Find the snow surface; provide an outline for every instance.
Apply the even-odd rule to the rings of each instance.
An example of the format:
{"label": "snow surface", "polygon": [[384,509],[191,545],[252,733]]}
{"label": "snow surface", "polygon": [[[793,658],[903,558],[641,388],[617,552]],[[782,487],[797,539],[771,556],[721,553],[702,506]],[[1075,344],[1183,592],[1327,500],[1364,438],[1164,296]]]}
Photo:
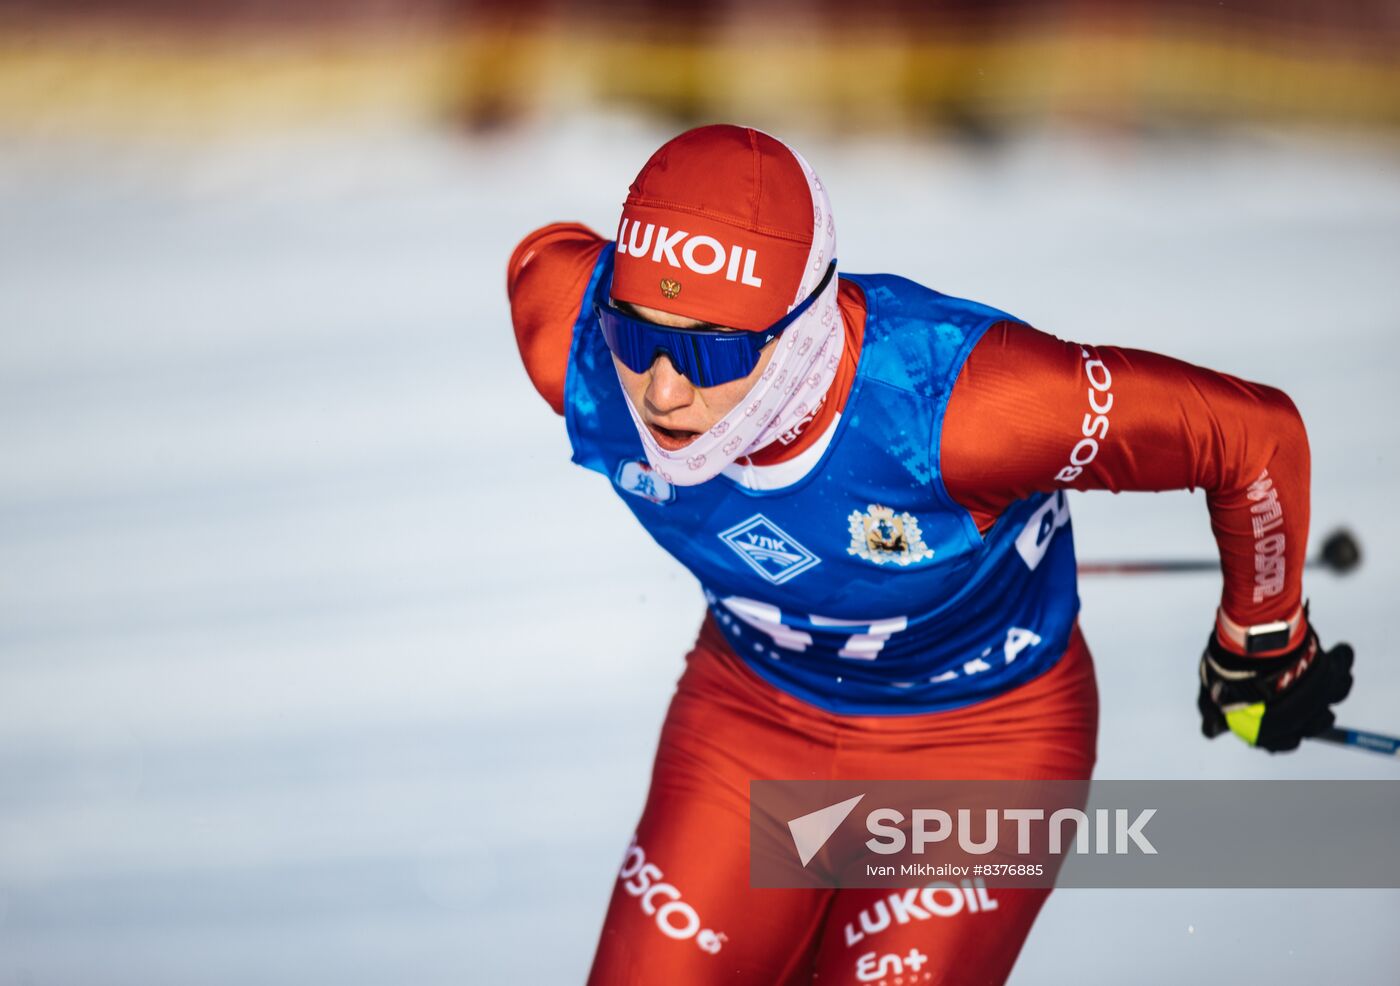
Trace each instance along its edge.
{"label": "snow surface", "polygon": [[[702,609],[691,578],[652,544],[600,478],[570,465],[563,427],[528,385],[514,348],[502,284],[505,259],[519,236],[548,220],[579,219],[609,232],[630,176],[667,132],[636,120],[588,117],[481,139],[417,133],[326,135],[177,147],[120,147],[60,140],[0,143],[0,985],[582,982],[616,868],[643,800],[658,723]],[[1287,389],[1309,422],[1314,462],[1313,534],[1351,524],[1367,553],[1358,575],[1308,581],[1318,628],[1356,644],[1359,682],[1342,721],[1400,732],[1400,683],[1389,626],[1398,574],[1400,157],[1394,145],[1259,133],[1213,139],[1026,135],[996,149],[888,139],[801,144],[832,190],[846,269],[895,272],[1008,309],[1067,339],[1153,348]],[[1018,984],[1216,981],[1394,983],[1400,892],[1059,891],[1046,907],[1012,979]],[[1086,580],[1082,621],[1097,659],[1103,706],[1099,777],[1400,777],[1400,763],[1316,744],[1280,758],[1198,737],[1193,667],[1219,591],[1217,578]],[[1206,555],[1213,547],[1200,494],[1073,497],[1080,558]]]}

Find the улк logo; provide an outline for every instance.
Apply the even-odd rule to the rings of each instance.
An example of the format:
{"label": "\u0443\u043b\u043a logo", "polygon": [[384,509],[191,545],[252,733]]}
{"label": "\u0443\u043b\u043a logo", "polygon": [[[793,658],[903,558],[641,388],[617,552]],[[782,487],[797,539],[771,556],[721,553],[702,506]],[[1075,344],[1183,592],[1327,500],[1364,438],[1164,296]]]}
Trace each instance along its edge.
{"label": "\u0443\u043b\u043a logo", "polygon": [[752,568],[765,579],[774,584],[782,584],[820,563],[820,559],[776,525],[761,514],[757,514],[718,535],[725,542]]}

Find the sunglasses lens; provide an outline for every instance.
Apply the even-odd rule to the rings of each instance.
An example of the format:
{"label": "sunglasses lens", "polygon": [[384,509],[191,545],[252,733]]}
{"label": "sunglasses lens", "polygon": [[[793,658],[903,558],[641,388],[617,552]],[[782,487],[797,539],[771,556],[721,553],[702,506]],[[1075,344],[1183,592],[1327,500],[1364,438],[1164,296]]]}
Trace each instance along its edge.
{"label": "sunglasses lens", "polygon": [[693,333],[669,328],[630,318],[622,313],[600,305],[597,312],[604,339],[611,352],[633,372],[642,373],[649,369],[658,355],[666,355],[677,371],[698,387],[709,387],[743,378],[757,365],[760,351],[747,336]]}
{"label": "sunglasses lens", "polygon": [[619,314],[600,307],[598,311],[600,325],[608,348],[623,364],[636,373],[644,372],[650,367],[656,352],[634,323]]}
{"label": "sunglasses lens", "polygon": [[757,365],[763,348],[806,312],[830,284],[837,271],[834,257],[818,286],[798,305],[763,332],[744,331],[724,332],[672,328],[634,318],[601,301],[594,305],[609,350],[633,372],[642,373],[649,369],[660,354],[668,357],[675,369],[697,387],[709,387],[747,377]]}
{"label": "sunglasses lens", "polygon": [[736,339],[732,345],[719,344],[697,351],[695,355],[695,374],[688,377],[699,386],[713,386],[746,377],[758,363],[759,352],[745,340]]}

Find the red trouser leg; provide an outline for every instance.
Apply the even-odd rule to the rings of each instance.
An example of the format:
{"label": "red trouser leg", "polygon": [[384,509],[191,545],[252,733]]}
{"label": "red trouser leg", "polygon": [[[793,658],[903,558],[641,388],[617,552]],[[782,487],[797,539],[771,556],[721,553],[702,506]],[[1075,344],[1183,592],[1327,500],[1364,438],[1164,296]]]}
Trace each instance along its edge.
{"label": "red trouser leg", "polygon": [[606,917],[589,982],[593,986],[693,986],[722,983],[737,986],[788,986],[812,981],[811,959],[829,891],[748,889],[748,818],[731,807],[696,799],[684,804],[665,798],[652,797],[623,862]]}
{"label": "red trouser leg", "polygon": [[[703,639],[691,653],[662,728],[648,800],[614,890],[589,981],[590,986],[703,986],[779,986],[811,982],[811,965],[831,891],[749,889],[749,778],[781,776],[789,764],[810,764],[802,769],[825,770],[830,756],[822,741],[789,724],[773,702],[778,693],[742,667],[719,637],[717,644]],[[660,882],[675,890],[683,904],[694,909],[701,925],[693,937],[676,938],[689,915],[674,907],[665,919],[677,923],[670,931],[657,925],[662,909],[672,890],[641,890]]]}
{"label": "red trouser leg", "polygon": [[838,892],[826,926],[814,979],[823,986],[935,986],[939,984],[994,986],[1005,981],[1035,918],[1051,891],[1038,889],[988,889],[978,881],[945,881],[910,890],[848,890]]}
{"label": "red trouser leg", "polygon": [[589,982],[593,986],[631,986],[635,984],[767,986],[815,982],[912,986],[922,983],[999,983],[1005,980],[1048,891],[932,885],[908,890],[778,890],[749,888],[748,784],[751,779],[1081,779],[1092,770],[1097,723],[1097,700],[1090,657],[1077,629],[1065,657],[1041,677],[1002,696],[951,712],[885,717],[835,716],[778,691],[748,670],[707,623],[663,725],[648,802],[615,886]]}

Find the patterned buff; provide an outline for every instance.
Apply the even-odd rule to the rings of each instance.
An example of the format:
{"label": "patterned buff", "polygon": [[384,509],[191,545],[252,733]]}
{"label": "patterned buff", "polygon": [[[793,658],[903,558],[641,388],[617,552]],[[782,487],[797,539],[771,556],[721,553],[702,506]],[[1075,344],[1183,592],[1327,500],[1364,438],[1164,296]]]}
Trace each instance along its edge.
{"label": "patterned buff", "polygon": [[[734,328],[762,329],[781,318],[817,288],[835,256],[835,229],[825,188],[806,161],[777,139],[749,128],[710,125],[680,135],[655,152],[631,187],[619,227],[612,295],[615,299]],[[628,399],[628,405],[650,463],[669,483],[685,486],[706,482],[738,459],[759,449],[806,417],[828,391],[841,360],[845,336],[837,301],[839,283],[834,276],[818,299],[772,345],[778,347],[764,373],[729,414],[681,450],[662,450]]]}

